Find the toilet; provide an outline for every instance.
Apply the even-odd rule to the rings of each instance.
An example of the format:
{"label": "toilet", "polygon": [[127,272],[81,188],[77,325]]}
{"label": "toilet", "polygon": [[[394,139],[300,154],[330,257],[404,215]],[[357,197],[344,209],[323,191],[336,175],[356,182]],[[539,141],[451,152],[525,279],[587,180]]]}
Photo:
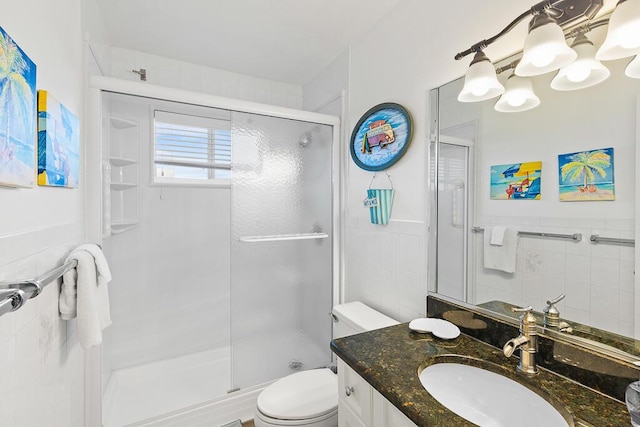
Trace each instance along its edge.
{"label": "toilet", "polygon": [[[330,368],[321,368],[294,373],[276,381],[264,389],[258,397],[254,417],[254,423],[256,427],[303,426],[306,427],[338,427],[338,383],[337,376]],[[398,324],[396,320],[376,311],[360,302],[351,302],[335,306],[332,311],[334,320],[333,337],[338,338]]]}

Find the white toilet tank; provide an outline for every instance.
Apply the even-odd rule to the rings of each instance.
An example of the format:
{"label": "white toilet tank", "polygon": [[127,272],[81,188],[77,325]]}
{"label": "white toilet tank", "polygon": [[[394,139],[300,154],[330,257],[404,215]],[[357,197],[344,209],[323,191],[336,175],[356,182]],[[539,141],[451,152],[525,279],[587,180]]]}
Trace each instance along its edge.
{"label": "white toilet tank", "polygon": [[360,302],[356,301],[334,306],[332,312],[334,316],[333,331],[333,338],[339,338],[364,332],[382,328],[399,324],[399,322],[375,310]]}

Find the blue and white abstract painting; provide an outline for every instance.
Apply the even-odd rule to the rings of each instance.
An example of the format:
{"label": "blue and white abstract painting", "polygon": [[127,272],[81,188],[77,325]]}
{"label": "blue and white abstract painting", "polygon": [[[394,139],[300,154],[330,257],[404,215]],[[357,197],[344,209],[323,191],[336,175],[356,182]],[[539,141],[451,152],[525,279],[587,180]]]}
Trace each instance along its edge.
{"label": "blue and white abstract painting", "polygon": [[36,66],[8,34],[0,26],[0,185],[15,187],[33,187],[35,174],[36,108]]}

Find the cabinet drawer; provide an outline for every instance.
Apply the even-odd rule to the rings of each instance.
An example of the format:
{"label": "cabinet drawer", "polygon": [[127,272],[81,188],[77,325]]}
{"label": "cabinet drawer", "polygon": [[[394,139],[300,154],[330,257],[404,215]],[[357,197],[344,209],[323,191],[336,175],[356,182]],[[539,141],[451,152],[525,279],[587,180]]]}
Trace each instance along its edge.
{"label": "cabinet drawer", "polygon": [[339,400],[352,410],[355,415],[366,425],[370,425],[371,415],[371,409],[372,389],[370,385],[344,362],[340,359],[338,359]]}

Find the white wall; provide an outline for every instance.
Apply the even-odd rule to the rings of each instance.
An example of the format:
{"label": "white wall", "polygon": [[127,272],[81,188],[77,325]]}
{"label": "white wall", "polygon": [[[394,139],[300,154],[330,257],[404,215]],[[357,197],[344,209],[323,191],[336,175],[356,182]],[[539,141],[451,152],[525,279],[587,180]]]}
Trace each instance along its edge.
{"label": "white wall", "polygon": [[300,109],[302,108],[302,87],[295,85],[283,83],[199,65],[164,57],[117,47],[112,47],[111,52],[111,76],[127,80],[140,81],[139,76],[130,70],[143,68],[147,70],[147,82],[151,84],[243,100]]}
{"label": "white wall", "polygon": [[[449,2],[426,2],[418,0],[406,0],[401,3],[350,48],[349,109],[345,126],[350,132],[360,117],[371,107],[382,102],[396,102],[407,108],[413,116],[414,134],[410,148],[402,159],[388,170],[396,190],[391,223],[387,226],[368,225],[368,212],[361,203],[371,180],[371,173],[361,170],[349,159],[347,166],[345,187],[346,195],[346,237],[345,286],[347,300],[360,300],[401,320],[408,320],[426,313],[426,222],[427,178],[426,158],[428,114],[427,96],[429,90],[464,74],[471,57],[457,63],[453,58],[456,52],[464,50],[477,41],[495,34],[516,16],[531,6],[529,1],[467,0],[456,2],[455,7]],[[487,50],[487,54],[497,59],[515,51],[527,29],[524,24],[509,37]]]}
{"label": "white wall", "polygon": [[[55,283],[18,311],[0,317],[0,358],[6,374],[0,383],[0,417],[3,426],[83,426],[83,353],[77,341],[74,321],[64,322],[59,319],[57,307],[58,287]],[[70,248],[83,240],[83,173],[79,189],[67,189],[40,187],[29,189],[0,189],[0,280],[24,279],[40,275],[62,262]],[[79,117],[82,125],[83,99],[82,95],[83,63],[80,6],[80,0],[62,0],[55,2],[29,0],[4,4],[0,24],[37,65],[37,88],[47,90]]]}

